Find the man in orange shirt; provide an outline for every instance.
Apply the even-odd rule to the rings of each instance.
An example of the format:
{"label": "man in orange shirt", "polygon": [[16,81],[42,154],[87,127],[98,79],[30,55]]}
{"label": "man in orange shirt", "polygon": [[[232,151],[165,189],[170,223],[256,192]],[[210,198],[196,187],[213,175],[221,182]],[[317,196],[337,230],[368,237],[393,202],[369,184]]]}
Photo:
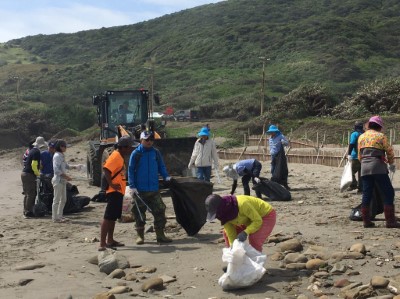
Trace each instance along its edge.
{"label": "man in orange shirt", "polygon": [[132,151],[134,143],[130,136],[122,136],[118,141],[116,150],[109,156],[104,165],[103,168],[104,175],[109,185],[106,191],[107,206],[106,207],[103,220],[101,226],[100,245],[98,249],[99,251],[103,251],[107,248],[111,248],[124,246],[124,244],[114,240],[113,236],[116,220],[121,217],[123,202],[123,197],[125,193],[126,185],[126,177],[125,179],[126,168],[124,162],[124,156],[129,155]]}

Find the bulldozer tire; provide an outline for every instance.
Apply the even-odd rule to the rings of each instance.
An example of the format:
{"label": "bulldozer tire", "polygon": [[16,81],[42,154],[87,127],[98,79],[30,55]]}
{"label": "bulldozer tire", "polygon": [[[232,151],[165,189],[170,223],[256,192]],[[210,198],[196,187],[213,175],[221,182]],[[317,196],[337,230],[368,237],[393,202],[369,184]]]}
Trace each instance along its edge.
{"label": "bulldozer tire", "polygon": [[101,162],[97,156],[95,147],[93,143],[89,143],[89,147],[87,157],[87,172],[89,184],[95,186],[99,186],[100,188],[101,182],[101,175],[102,171],[101,166]]}

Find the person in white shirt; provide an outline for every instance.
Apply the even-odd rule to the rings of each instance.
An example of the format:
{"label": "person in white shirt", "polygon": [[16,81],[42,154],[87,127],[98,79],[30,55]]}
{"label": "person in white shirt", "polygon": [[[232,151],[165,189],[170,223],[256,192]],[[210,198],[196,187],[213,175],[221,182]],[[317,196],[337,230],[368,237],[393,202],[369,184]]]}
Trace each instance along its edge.
{"label": "person in white shirt", "polygon": [[203,127],[198,134],[199,139],[195,143],[191,158],[187,168],[191,169],[194,165],[196,168],[196,175],[198,179],[204,180],[209,182],[211,177],[211,169],[213,164],[215,169],[219,168],[218,167],[218,157],[215,142],[209,138],[210,132],[207,127]]}

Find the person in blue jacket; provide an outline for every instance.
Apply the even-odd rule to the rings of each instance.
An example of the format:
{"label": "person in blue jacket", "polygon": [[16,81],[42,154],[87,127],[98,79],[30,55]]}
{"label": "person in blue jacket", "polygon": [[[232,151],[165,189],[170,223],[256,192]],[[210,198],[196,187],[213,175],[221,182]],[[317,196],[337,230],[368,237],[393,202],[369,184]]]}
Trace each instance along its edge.
{"label": "person in blue jacket", "polygon": [[159,175],[161,175],[165,181],[170,181],[171,177],[168,174],[166,167],[159,151],[153,147],[154,139],[154,134],[150,131],[143,131],[140,136],[140,144],[132,153],[129,160],[128,173],[128,180],[130,191],[130,195],[136,200],[132,210],[135,217],[135,226],[138,237],[136,241],[138,245],[144,244],[144,232],[146,221],[146,215],[145,213],[148,208],[154,218],[154,227],[157,238],[157,242],[162,243],[172,242],[172,240],[166,237],[164,233],[166,222],[165,211],[166,207],[161,197],[159,190]]}
{"label": "person in blue jacket", "polygon": [[[242,160],[232,165],[228,165],[223,168],[223,171],[227,177],[231,178],[233,181],[230,194],[233,195],[236,189],[237,185],[238,178],[242,176],[242,182],[244,191],[244,195],[250,195],[250,189],[249,182],[252,181],[253,185],[260,183],[260,176],[262,165],[258,160],[254,159],[245,159],[247,160]],[[256,196],[261,199],[263,198],[260,191],[256,191]]]}
{"label": "person in blue jacket", "polygon": [[[351,134],[348,149],[348,161],[351,162],[352,176],[352,183],[347,191],[350,191],[356,189],[358,193],[362,193],[363,187],[362,188],[361,169],[361,163],[358,157],[358,139],[360,135],[364,133],[364,124],[360,121],[356,121],[354,126],[354,130]],[[356,173],[358,173],[358,181],[356,178]]]}

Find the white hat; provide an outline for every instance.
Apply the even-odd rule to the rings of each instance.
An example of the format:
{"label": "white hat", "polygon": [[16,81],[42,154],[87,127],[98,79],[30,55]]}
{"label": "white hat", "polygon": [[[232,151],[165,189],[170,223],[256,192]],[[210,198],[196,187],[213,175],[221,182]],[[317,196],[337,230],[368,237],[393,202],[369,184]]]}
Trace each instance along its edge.
{"label": "white hat", "polygon": [[232,164],[230,164],[223,167],[223,171],[227,177],[231,178],[232,179],[237,180],[239,176],[238,175],[235,169],[235,163],[232,167]]}
{"label": "white hat", "polygon": [[140,139],[144,139],[146,140],[150,138],[153,138],[154,140],[154,136],[153,132],[149,131],[143,131],[140,135]]}
{"label": "white hat", "polygon": [[38,138],[37,136],[35,143],[34,141],[33,146],[39,149],[47,148],[48,146],[47,142],[45,142],[45,139],[43,137],[39,136]]}

